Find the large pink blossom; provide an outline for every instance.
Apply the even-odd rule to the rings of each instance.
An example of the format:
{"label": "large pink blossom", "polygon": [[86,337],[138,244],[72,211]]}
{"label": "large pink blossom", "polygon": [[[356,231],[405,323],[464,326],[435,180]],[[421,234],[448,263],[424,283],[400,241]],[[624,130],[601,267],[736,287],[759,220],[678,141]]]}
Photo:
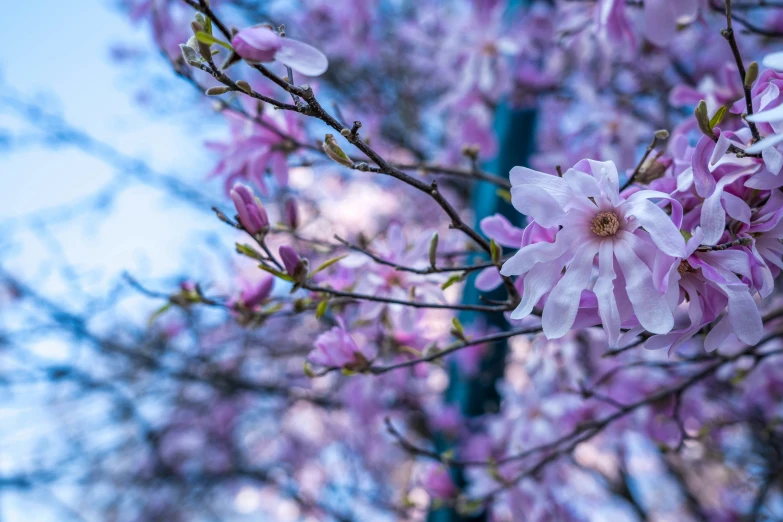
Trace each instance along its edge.
{"label": "large pink blossom", "polygon": [[673,326],[673,315],[664,290],[654,284],[653,273],[659,253],[680,257],[685,256],[685,242],[678,228],[682,208],[673,200],[674,220],[651,199],[670,200],[669,195],[655,191],[639,191],[626,198],[620,195],[618,173],[614,163],[583,160],[560,177],[517,166],[511,171],[512,199],[515,208],[543,227],[560,227],[553,242],[537,242],[524,247],[503,265],[501,274],[524,276],[524,291],[521,302],[511,315],[512,319],[521,319],[530,314],[542,297],[548,293],[542,316],[544,333],[549,339],[563,337],[575,323],[582,291],[591,290],[597,298],[598,311],[610,341],[616,344],[622,326],[638,323],[652,333],[667,333]]}

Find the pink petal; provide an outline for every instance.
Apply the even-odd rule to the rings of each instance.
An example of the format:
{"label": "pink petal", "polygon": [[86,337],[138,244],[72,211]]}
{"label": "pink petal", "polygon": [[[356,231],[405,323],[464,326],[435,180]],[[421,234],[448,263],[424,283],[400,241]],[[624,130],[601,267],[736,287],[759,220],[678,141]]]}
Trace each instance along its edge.
{"label": "pink petal", "polygon": [[639,259],[627,242],[622,239],[616,239],[614,245],[614,254],[626,280],[626,291],[637,318],[642,326],[651,333],[662,334],[668,333],[674,326],[673,315],[664,295],[655,288],[650,270],[644,262]]}
{"label": "pink petal", "polygon": [[646,0],[644,3],[644,24],[645,36],[653,43],[659,46],[664,46],[672,40],[675,34],[675,18],[669,0]]}
{"label": "pink petal", "polygon": [[524,231],[515,226],[506,218],[500,214],[497,214],[481,219],[480,226],[481,231],[488,237],[495,240],[499,244],[506,247],[517,248],[521,247]]}
{"label": "pink petal", "polygon": [[503,282],[499,272],[496,267],[488,267],[482,270],[481,270],[475,280],[475,287],[482,292],[488,292],[498,287]]}

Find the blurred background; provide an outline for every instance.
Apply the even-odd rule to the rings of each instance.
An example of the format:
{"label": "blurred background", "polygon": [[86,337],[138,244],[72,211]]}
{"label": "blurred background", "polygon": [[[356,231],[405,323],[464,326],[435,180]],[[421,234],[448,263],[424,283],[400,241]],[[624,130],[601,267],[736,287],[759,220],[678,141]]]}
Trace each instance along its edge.
{"label": "blurred background", "polygon": [[[738,521],[783,513],[780,486],[783,446],[778,413],[783,384],[771,363],[745,383],[742,364],[730,364],[686,400],[653,402],[499,499],[492,513],[436,509],[438,473],[401,448],[385,423],[387,415],[412,440],[442,453],[457,448],[483,461],[546,442],[611,408],[611,403],[579,396],[578,387],[607,370],[625,372],[606,387],[625,401],[649,395],[690,375],[661,352],[633,351],[605,360],[606,340],[588,332],[554,343],[524,339],[477,347],[441,364],[377,376],[307,378],[301,369],[314,340],[337,316],[315,319],[312,303],[291,305],[287,288],[275,282],[269,305],[280,303],[282,313],[254,324],[230,308],[261,276],[254,261],[237,257],[234,244],[244,236],[216,219],[212,206],[234,216],[222,176],[209,176],[217,163],[237,151],[204,146],[238,137],[226,124],[225,107],[202,95],[212,78],[183,66],[178,45],[188,40],[193,11],[178,0],[1,0],[4,43],[0,50],[0,522],[35,521],[179,522],[204,521],[518,521],[522,512],[532,520],[659,521]],[[239,26],[269,19],[290,21],[289,35],[320,46],[332,61],[329,72],[314,83],[326,106],[361,120],[375,147],[425,180],[435,179],[469,224],[498,212],[523,225],[494,184],[476,182],[471,173],[480,168],[504,179],[513,165],[528,165],[552,173],[587,156],[615,161],[622,173],[634,168],[656,128],[693,132],[691,101],[706,98],[712,109],[740,98],[731,53],[719,33],[722,7],[703,1],[699,18],[681,23],[670,45],[653,46],[629,26],[612,35],[595,8],[617,2],[568,1],[212,0],[222,16]],[[297,246],[324,257],[330,248],[306,238],[331,238],[336,233],[389,255],[425,251],[433,230],[440,232],[440,251],[462,253],[466,246],[424,197],[385,178],[355,175],[306,150],[287,157],[292,174],[288,188],[273,184],[270,201],[296,195],[302,220]],[[357,339],[393,351],[450,338],[451,315],[428,312],[419,316],[356,321]],[[776,46],[783,16],[749,8],[738,12],[765,31],[742,35],[743,51],[757,58]],[[484,467],[451,477],[472,493],[493,489],[498,471]],[[509,327],[503,317],[459,316],[471,334]],[[454,285],[444,294],[450,302],[478,303],[472,280]],[[317,144],[327,130],[319,122],[302,132],[304,143]],[[431,162],[455,166],[457,177],[423,168]],[[641,3],[629,1],[628,19],[639,29]],[[335,281],[349,285],[357,273],[335,267]],[[195,306],[189,300],[197,290],[210,298]],[[686,347],[698,366],[701,348]],[[283,216],[270,202],[273,223]]]}
{"label": "blurred background", "polygon": [[[200,144],[217,128],[190,86],[174,78],[166,61],[158,58],[149,32],[130,23],[127,13],[111,1],[91,0],[75,3],[45,0],[30,2],[2,2],[8,43],[0,51],[0,281],[0,344],[4,353],[0,383],[0,520],[80,520],[73,490],[48,488],[60,472],[71,475],[75,487],[88,465],[83,461],[71,471],[64,463],[76,453],[68,434],[99,431],[106,449],[117,442],[110,422],[123,414],[104,394],[86,394],[52,385],[53,375],[76,360],[90,357],[83,328],[106,335],[134,334],[112,331],[119,322],[125,330],[145,329],[151,311],[160,306],[130,287],[123,273],[176,286],[182,278],[219,283],[225,280],[234,238],[212,214],[209,206],[225,202],[220,181],[205,179],[207,156]],[[58,314],[75,314],[68,318],[52,318]],[[63,320],[74,328],[59,328]],[[33,468],[40,476],[25,476]],[[31,488],[32,481],[44,486]]]}

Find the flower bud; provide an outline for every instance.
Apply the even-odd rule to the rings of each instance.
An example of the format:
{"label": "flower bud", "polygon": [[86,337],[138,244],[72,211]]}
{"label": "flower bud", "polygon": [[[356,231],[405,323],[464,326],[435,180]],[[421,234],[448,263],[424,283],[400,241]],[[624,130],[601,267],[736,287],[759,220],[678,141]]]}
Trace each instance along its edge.
{"label": "flower bud", "polygon": [[242,294],[240,300],[241,304],[245,307],[251,309],[265,301],[271,294],[274,284],[274,276],[270,275],[266,275],[257,285],[246,290]]}
{"label": "flower bud", "polygon": [[745,78],[744,85],[746,89],[751,89],[753,85],[758,77],[759,73],[759,68],[758,63],[754,61],[750,63],[747,69]]}
{"label": "flower bud", "polygon": [[437,232],[435,232],[432,237],[430,241],[429,248],[429,260],[430,266],[434,269],[436,268],[437,258],[437,251],[439,239],[439,236]]}
{"label": "flower bud", "polygon": [[249,83],[244,80],[240,80],[236,82],[237,87],[239,87],[243,92],[247,93],[251,93],[252,89]]}
{"label": "flower bud", "polygon": [[296,201],[293,197],[287,197],[284,202],[284,222],[290,229],[294,230],[298,227],[299,223],[299,218],[298,207]]}
{"label": "flower bud", "polygon": [[299,264],[300,258],[293,248],[287,245],[283,245],[279,247],[279,254],[284,266],[288,274],[293,277],[297,266]]}
{"label": "flower bud", "polygon": [[333,135],[331,134],[326,134],[324,142],[322,144],[323,149],[329,158],[339,164],[349,167],[353,166],[353,162],[338,145]]}
{"label": "flower bud", "polygon": [[230,91],[230,88],[229,88],[225,86],[216,86],[210,88],[205,91],[205,95],[206,94],[210,96],[216,96],[224,94]]}
{"label": "flower bud", "polygon": [[638,182],[642,184],[648,184],[655,180],[663,177],[666,171],[674,161],[670,158],[653,158],[646,162],[639,171],[635,179]]}
{"label": "flower bud", "polygon": [[241,183],[237,183],[229,193],[233,201],[237,211],[239,221],[243,228],[253,236],[265,235],[269,228],[269,219],[266,211],[259,199],[255,197],[250,189]]}
{"label": "flower bud", "polygon": [[188,44],[180,44],[181,53],[184,60],[187,64],[198,66],[200,63],[198,55],[195,49],[194,49]]}
{"label": "flower bud", "polygon": [[329,368],[343,368],[354,371],[364,371],[369,365],[369,359],[373,357],[368,347],[360,348],[347,330],[343,321],[339,318],[337,326],[322,334],[316,339],[313,349],[307,357],[312,362]]}
{"label": "flower bud", "polygon": [[246,29],[240,30],[232,39],[231,43],[236,53],[241,57],[247,60],[255,62],[269,62],[274,61],[276,53],[281,49],[281,37],[276,33],[268,25],[258,25]]}

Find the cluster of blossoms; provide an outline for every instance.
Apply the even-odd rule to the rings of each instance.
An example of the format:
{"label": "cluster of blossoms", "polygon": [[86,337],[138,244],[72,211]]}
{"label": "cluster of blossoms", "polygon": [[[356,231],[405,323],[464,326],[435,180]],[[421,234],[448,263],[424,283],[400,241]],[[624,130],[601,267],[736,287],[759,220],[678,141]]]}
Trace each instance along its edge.
{"label": "cluster of blossoms", "polygon": [[[617,504],[661,518],[735,520],[752,515],[756,500],[741,481],[763,456],[741,464],[730,459],[738,444],[774,446],[783,388],[779,374],[780,298],[776,288],[783,265],[783,61],[764,38],[743,38],[743,54],[767,58],[747,67],[721,34],[725,12],[701,1],[658,0],[536,1],[514,10],[501,0],[395,2],[303,0],[270,4],[262,17],[242,2],[217,2],[208,10],[197,0],[195,35],[177,33],[183,56],[172,55],[176,68],[210,95],[228,124],[228,138],[206,143],[236,212],[218,215],[237,232],[239,288],[224,303],[189,288],[186,302],[227,306],[229,319],[212,338],[226,353],[220,370],[242,378],[263,376],[262,390],[285,397],[259,428],[250,397],[210,398],[230,419],[232,438],[203,420],[202,439],[190,440],[188,424],[173,416],[164,458],[175,474],[186,476],[190,467],[247,477],[247,469],[223,456],[239,454],[286,477],[276,494],[299,496],[301,513],[324,519],[402,517],[424,519],[426,509],[485,510],[490,520],[613,520]],[[628,486],[631,480],[674,489],[672,505],[659,506]],[[237,326],[256,330],[248,345],[264,347],[246,358],[226,340]],[[246,14],[249,28],[221,33],[213,10]],[[783,15],[737,18],[763,34],[783,31]],[[530,132],[531,157],[508,164],[524,132]],[[259,19],[284,20],[291,34],[318,45],[322,51],[289,37]],[[645,482],[641,458],[672,468]],[[140,3],[170,13],[158,20],[175,21],[182,6],[165,9],[166,1]],[[531,115],[524,125],[503,125],[510,113]],[[207,440],[219,447],[215,463],[202,456]],[[490,197],[475,203],[467,194],[491,186]],[[357,501],[349,508],[334,500],[344,493]],[[709,481],[699,480],[693,462],[702,463]]]}

